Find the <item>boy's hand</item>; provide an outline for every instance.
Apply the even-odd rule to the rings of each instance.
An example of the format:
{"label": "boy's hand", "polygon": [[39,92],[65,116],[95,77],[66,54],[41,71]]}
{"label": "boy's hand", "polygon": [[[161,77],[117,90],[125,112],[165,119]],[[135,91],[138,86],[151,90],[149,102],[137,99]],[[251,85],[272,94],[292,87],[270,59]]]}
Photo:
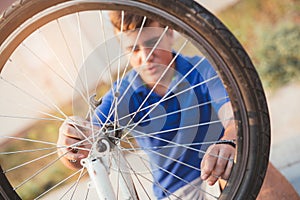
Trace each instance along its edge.
{"label": "boy's hand", "polygon": [[82,167],[80,163],[81,159],[85,158],[88,156],[90,148],[91,148],[90,137],[92,133],[92,127],[91,122],[87,121],[80,117],[74,116],[68,118],[61,126],[59,130],[59,135],[57,143],[58,150],[58,154],[61,158],[60,159],[64,165],[71,169],[79,169]]}
{"label": "boy's hand", "polygon": [[219,178],[226,180],[228,179],[232,169],[234,161],[235,152],[235,148],[230,145],[226,144],[215,144],[210,146],[207,150],[206,154],[205,154],[201,163],[201,179],[207,181],[209,185],[214,185]]}

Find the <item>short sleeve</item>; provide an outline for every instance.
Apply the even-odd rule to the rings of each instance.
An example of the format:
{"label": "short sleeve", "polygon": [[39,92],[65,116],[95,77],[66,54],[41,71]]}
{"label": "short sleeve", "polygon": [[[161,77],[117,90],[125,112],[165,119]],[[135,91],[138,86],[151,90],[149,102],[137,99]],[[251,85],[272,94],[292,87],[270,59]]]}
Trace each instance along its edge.
{"label": "short sleeve", "polygon": [[[201,63],[197,68],[198,72],[203,80],[205,81],[205,85],[207,88],[207,92],[209,97],[211,101],[211,104],[217,113],[219,110],[225,103],[230,101],[227,93],[223,83],[222,82],[217,73],[207,59],[204,59]],[[192,59],[193,64],[197,64],[195,63],[201,59],[201,58],[196,59],[197,57],[193,59]]]}

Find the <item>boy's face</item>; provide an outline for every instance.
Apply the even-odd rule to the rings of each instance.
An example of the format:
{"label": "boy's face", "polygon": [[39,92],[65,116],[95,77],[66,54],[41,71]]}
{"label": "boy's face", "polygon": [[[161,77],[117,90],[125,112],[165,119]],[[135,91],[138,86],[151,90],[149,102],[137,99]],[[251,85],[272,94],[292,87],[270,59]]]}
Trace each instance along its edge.
{"label": "boy's face", "polygon": [[[146,84],[151,85],[155,84],[160,78],[163,73],[170,63],[173,58],[172,53],[173,38],[173,34],[172,30],[168,30],[163,34],[165,28],[163,28],[156,22],[152,22],[149,27],[144,27],[139,36],[139,30],[137,30],[125,33],[122,35],[121,42],[122,47],[129,53],[133,51],[134,52],[130,55],[130,63],[135,70],[138,71],[141,77]],[[160,36],[163,38],[159,41]],[[136,46],[134,45],[136,42]]]}

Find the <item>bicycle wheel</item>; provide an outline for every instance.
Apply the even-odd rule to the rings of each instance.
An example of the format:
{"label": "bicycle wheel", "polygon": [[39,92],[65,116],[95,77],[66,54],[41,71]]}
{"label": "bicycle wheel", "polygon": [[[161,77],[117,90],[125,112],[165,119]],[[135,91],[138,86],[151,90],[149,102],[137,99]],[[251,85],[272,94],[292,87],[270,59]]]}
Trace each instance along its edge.
{"label": "bicycle wheel", "polygon": [[[189,152],[196,156],[196,164],[200,162],[208,146],[218,141],[223,133],[222,122],[229,120],[218,118],[212,107],[215,102],[224,101],[231,103],[234,119],[237,129],[236,154],[234,167],[223,191],[217,195],[200,189],[208,198],[219,199],[255,199],[259,191],[263,181],[268,162],[270,142],[270,128],[268,111],[263,89],[255,69],[243,48],[226,27],[214,16],[196,2],[184,0],[80,0],[76,1],[66,0],[29,0],[18,2],[3,13],[0,19],[0,73],[1,109],[0,118],[1,122],[0,179],[0,194],[3,199],[14,199],[53,198],[51,192],[60,194],[62,198],[93,199],[93,187],[88,187],[83,191],[81,182],[86,183],[88,178],[84,169],[73,172],[68,171],[59,161],[56,144],[58,129],[61,123],[71,115],[77,115],[85,117],[90,109],[90,96],[96,92],[98,98],[103,96],[108,92],[114,93],[114,101],[103,126],[115,124],[110,131],[114,133],[122,129],[123,136],[111,136],[115,147],[111,157],[115,160],[122,151],[126,161],[126,169],[114,165],[111,170],[117,173],[114,182],[117,197],[122,198],[119,193],[118,174],[124,173],[131,174],[139,199],[166,198],[179,198],[176,193],[178,186],[174,187],[163,177],[158,181],[156,173],[164,174],[182,186],[189,185],[192,179],[184,177],[179,171],[174,170],[178,165],[199,174],[201,169],[194,166],[191,160],[181,158]],[[121,88],[125,75],[133,71],[128,63],[131,52],[122,51],[122,33],[112,37],[114,31],[107,17],[110,10],[130,11],[163,24],[168,29],[160,30],[163,36],[170,29],[176,31],[176,41],[172,52],[175,58],[182,55],[198,55],[198,60],[189,59],[191,70],[185,70],[175,84],[177,92],[171,90],[172,96],[163,96],[159,102],[144,104],[148,100],[141,99],[137,108],[133,111],[128,110],[132,108],[122,107],[120,112],[127,111],[128,115],[119,114],[120,90],[123,94],[132,90]],[[194,76],[193,71],[208,64],[213,67],[217,74],[202,82],[191,84],[187,80],[189,76]],[[199,87],[207,89],[211,96],[209,101],[200,102],[198,98],[196,102],[187,106],[186,101],[188,96],[196,96]],[[170,128],[164,128],[164,122],[175,113],[188,116],[188,120],[179,123]],[[170,111],[159,104],[174,99],[181,108]],[[215,96],[213,81],[220,80],[226,90]],[[209,109],[209,120],[203,120],[197,112],[202,108]],[[153,141],[149,146],[141,146],[140,140]],[[158,121],[154,129],[149,125],[155,117]],[[177,86],[182,83],[186,84],[184,88],[179,90]],[[199,139],[197,133],[204,131],[203,137]],[[125,102],[129,105],[131,100],[124,98]],[[91,141],[96,141],[96,133]],[[167,138],[175,132],[171,139]],[[178,134],[179,130],[185,135]],[[150,95],[154,93],[151,89]]]}

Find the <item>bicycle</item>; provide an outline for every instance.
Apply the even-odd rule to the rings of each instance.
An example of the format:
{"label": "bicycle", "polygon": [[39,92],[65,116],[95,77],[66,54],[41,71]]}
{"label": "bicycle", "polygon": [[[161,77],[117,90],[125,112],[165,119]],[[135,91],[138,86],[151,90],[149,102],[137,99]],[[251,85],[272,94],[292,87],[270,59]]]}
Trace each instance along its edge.
{"label": "bicycle", "polygon": [[[196,2],[181,0],[136,0],[72,0],[29,0],[18,2],[3,13],[0,19],[0,69],[1,91],[4,95],[1,99],[1,133],[5,133],[1,138],[1,154],[0,194],[3,199],[41,198],[57,187],[74,178],[75,182],[60,198],[70,196],[75,198],[76,190],[85,174],[89,174],[92,183],[82,197],[87,199],[91,189],[95,186],[100,199],[130,198],[135,199],[152,199],[152,191],[146,186],[137,186],[144,184],[157,184],[151,179],[153,172],[149,165],[153,163],[141,152],[154,150],[138,146],[133,135],[128,131],[129,127],[112,126],[108,121],[97,137],[90,138],[93,145],[91,156],[82,162],[83,169],[54,181],[43,185],[42,190],[30,197],[26,196],[28,192],[27,185],[32,185],[36,181],[42,185],[42,177],[49,173],[50,179],[56,172],[59,158],[57,156],[56,135],[58,124],[67,119],[70,113],[90,118],[97,104],[94,94],[99,98],[112,87],[112,83],[121,80],[128,67],[126,57],[117,44],[118,38],[108,35],[114,31],[108,25],[106,14],[107,10],[130,10],[148,18],[154,18],[177,32],[177,41],[182,43],[174,49],[179,52],[192,49],[193,54],[203,55],[215,68],[226,89],[226,95],[220,98],[229,98],[232,105],[234,117],[238,130],[236,143],[237,147],[234,168],[220,196],[211,196],[216,199],[255,199],[262,184],[268,162],[270,143],[270,130],[268,110],[263,89],[255,69],[247,54],[232,34],[217,18]],[[177,144],[169,141],[165,148],[176,147],[193,150],[203,154],[203,150],[193,148],[193,144]],[[39,169],[31,175],[27,175],[28,166],[38,163]],[[117,172],[115,181],[110,184],[108,169]],[[41,129],[30,129],[41,126],[48,135],[33,134]],[[202,145],[214,144],[218,139],[206,139]],[[143,169],[136,169],[132,163],[142,162]],[[37,156],[28,162],[26,156],[35,152]],[[211,119],[210,125],[227,119]],[[34,70],[40,70],[41,74],[33,75]],[[21,154],[17,161],[12,157]],[[76,146],[57,148],[81,148]],[[97,22],[98,26],[88,22]],[[54,87],[48,87],[49,81]],[[156,137],[152,134],[144,137]],[[99,59],[99,54],[106,55]],[[197,127],[204,124],[193,124]],[[115,69],[109,66],[119,66]],[[29,61],[23,57],[30,57]],[[127,159],[134,159],[130,163]],[[121,69],[121,65],[127,66]],[[99,66],[105,66],[102,70]],[[22,168],[26,168],[17,174]],[[152,148],[163,148],[159,146]],[[165,158],[171,160],[175,158]]]}

